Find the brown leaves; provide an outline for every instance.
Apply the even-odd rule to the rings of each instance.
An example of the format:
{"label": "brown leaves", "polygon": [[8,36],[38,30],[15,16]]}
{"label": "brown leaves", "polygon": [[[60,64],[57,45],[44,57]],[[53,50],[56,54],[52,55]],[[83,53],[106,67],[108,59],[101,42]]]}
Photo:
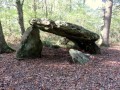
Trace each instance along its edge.
{"label": "brown leaves", "polygon": [[28,59],[30,60],[17,61],[14,57],[15,54],[2,54],[0,59],[0,90],[84,90],[88,89],[93,90],[98,90],[102,89],[107,90],[119,90],[120,88],[120,47],[116,46],[106,49],[102,49],[102,54],[100,55],[90,55],[91,62],[90,60],[90,62],[85,64],[86,65],[73,64],[69,64],[68,60],[72,58],[68,55],[68,49],[54,49],[46,47],[44,47],[42,54],[42,58],[32,59],[34,60]]}

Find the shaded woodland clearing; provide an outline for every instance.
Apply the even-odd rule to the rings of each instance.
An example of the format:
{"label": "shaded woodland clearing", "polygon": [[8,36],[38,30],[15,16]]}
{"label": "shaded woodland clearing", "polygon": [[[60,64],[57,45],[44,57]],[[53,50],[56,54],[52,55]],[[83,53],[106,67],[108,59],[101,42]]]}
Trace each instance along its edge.
{"label": "shaded woodland clearing", "polygon": [[19,61],[15,59],[15,53],[9,54],[1,54],[0,57],[0,89],[11,90],[59,90],[87,90],[85,89],[92,90],[101,90],[99,89],[108,90],[119,90],[120,88],[120,47],[118,44],[117,46],[113,46],[107,49],[105,48],[101,50],[101,55],[91,55],[91,61],[87,63],[84,65],[75,64],[71,64],[67,61],[72,58],[70,57],[67,49],[60,48],[58,49],[53,49],[48,47],[44,47],[42,52],[43,54],[42,58],[25,60],[26,61]]}
{"label": "shaded woodland clearing", "polygon": [[[87,90],[120,90],[120,61],[119,57],[120,53],[120,46],[113,46],[107,49],[103,48],[101,55],[90,55],[90,61],[84,65],[76,64],[72,64],[68,62],[72,59],[68,53],[68,49],[61,48],[55,49],[48,47],[43,48],[42,58],[32,59],[21,60],[21,61],[16,60],[15,53],[5,54],[0,54],[0,90]],[[102,45],[109,46],[109,34],[110,36],[110,42],[119,42],[120,32],[119,24],[120,18],[120,4],[120,0],[102,0],[103,6],[95,10],[90,9],[90,7],[86,5],[86,0],[62,0],[64,1],[56,0],[34,0],[30,2],[29,0],[1,0],[0,3],[1,7],[0,8],[1,15],[0,16],[0,20],[3,24],[3,29],[4,33],[2,33],[10,39],[9,35],[10,36],[15,35],[16,39],[21,37],[20,32],[22,36],[25,30],[24,28],[28,27],[28,22],[32,18],[42,18],[40,17],[49,18],[55,20],[62,20],[76,24],[87,28],[88,29],[100,34],[101,33],[103,41]],[[3,35],[0,35],[0,47],[0,51],[3,52],[5,48],[4,47],[6,43]],[[47,43],[50,47],[52,40],[50,34],[47,34],[47,39],[42,40]],[[69,35],[68,39],[71,39],[72,34],[67,34]],[[79,43],[80,44],[86,48],[86,45]],[[45,29],[49,29],[46,26]],[[1,40],[3,42],[1,45]],[[93,47],[95,46],[89,44]],[[34,54],[33,52],[30,56]],[[1,30],[2,32],[2,28],[0,28]],[[14,41],[11,43],[15,43]],[[34,50],[28,49],[32,51]],[[97,5],[98,1],[96,4]]]}

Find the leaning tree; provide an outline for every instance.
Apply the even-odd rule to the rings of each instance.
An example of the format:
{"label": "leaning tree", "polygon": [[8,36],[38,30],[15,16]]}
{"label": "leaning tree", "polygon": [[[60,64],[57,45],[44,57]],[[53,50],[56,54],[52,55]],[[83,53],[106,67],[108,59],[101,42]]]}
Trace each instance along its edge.
{"label": "leaning tree", "polygon": [[22,0],[16,0],[16,6],[18,14],[18,20],[20,27],[22,36],[25,31],[24,23],[23,10],[23,6],[24,0],[20,1]]}
{"label": "leaning tree", "polygon": [[8,46],[5,40],[2,28],[1,20],[0,22],[0,54],[3,53],[9,53],[15,51],[13,49]]}

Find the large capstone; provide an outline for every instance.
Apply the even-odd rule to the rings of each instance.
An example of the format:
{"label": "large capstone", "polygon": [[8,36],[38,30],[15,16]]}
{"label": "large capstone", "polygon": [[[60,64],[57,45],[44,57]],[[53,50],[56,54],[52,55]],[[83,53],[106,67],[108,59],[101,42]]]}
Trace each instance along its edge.
{"label": "large capstone", "polygon": [[47,19],[33,19],[31,20],[30,21],[30,25],[34,26],[38,28],[43,31],[55,34],[66,38],[71,41],[76,45],[74,46],[78,46],[79,48],[80,49],[81,49],[88,53],[93,54],[100,54],[100,49],[96,44],[95,42],[99,39],[99,35],[95,33],[90,31],[90,30],[85,29],[84,27],[80,26],[70,23],[62,21],[55,21]]}
{"label": "large capstone", "polygon": [[41,57],[42,47],[43,47],[42,43],[40,39],[39,33],[39,29],[38,29],[35,27],[31,26],[30,28],[29,26],[24,34],[23,33],[22,40],[18,49],[16,53],[16,57],[17,59],[28,58],[34,58]]}
{"label": "large capstone", "polygon": [[72,62],[75,63],[85,64],[86,63],[89,61],[90,61],[88,57],[80,51],[73,49],[71,49],[70,48],[69,53],[72,58]]}

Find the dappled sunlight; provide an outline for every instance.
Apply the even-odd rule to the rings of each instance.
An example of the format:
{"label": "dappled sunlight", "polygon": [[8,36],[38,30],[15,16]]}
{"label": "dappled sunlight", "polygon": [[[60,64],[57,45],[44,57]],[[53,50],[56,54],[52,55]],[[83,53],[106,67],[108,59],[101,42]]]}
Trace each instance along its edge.
{"label": "dappled sunlight", "polygon": [[[111,88],[116,88],[114,89],[118,90],[119,85],[118,85],[120,77],[119,78],[120,72],[120,58],[119,60],[120,54],[120,50],[119,46],[114,46],[116,47],[111,47],[106,49],[102,49],[102,54],[97,55],[93,55],[89,58],[92,60],[84,65],[76,64],[71,64],[67,61],[72,58],[70,57],[67,49],[59,48],[60,49],[55,49],[48,47],[44,47],[43,50],[42,55],[43,53],[42,58],[31,59],[27,59],[19,61],[14,58],[15,53],[11,54],[2,54],[0,59],[2,59],[0,62],[0,69],[1,75],[0,79],[4,79],[5,81],[3,82],[7,83],[6,82],[12,86],[14,86],[17,88],[20,84],[25,85],[29,85],[30,87],[31,83],[29,82],[35,82],[39,83],[40,82],[47,86],[49,85],[49,88],[52,90],[58,90],[50,87],[63,87],[65,83],[67,89],[68,90],[74,90],[74,88],[72,89],[68,89],[72,84],[73,86],[72,87],[76,86],[78,89],[79,90],[85,90],[83,89],[79,89],[79,86],[86,85],[87,83],[88,87],[92,87],[94,88],[90,90],[99,90],[100,87],[101,89],[101,86],[105,87],[105,90],[107,90],[109,85],[111,85],[111,86],[109,90],[113,90]],[[96,87],[98,87],[98,89],[94,89]],[[34,86],[37,84],[33,84]],[[67,90],[66,89],[62,89],[65,90]],[[19,85],[17,86],[14,85]],[[28,89],[31,90],[33,89]]]}
{"label": "dappled sunlight", "polygon": [[[30,3],[30,0],[0,0],[0,90],[89,90],[120,90],[120,0],[32,0]],[[98,41],[100,35],[105,43],[106,42],[109,41],[110,47],[98,47]],[[71,48],[76,49],[82,52],[83,56],[75,50],[75,55],[70,53]],[[15,52],[9,53],[14,50],[11,49],[17,50]],[[83,65],[80,61],[85,62]],[[85,60],[85,55],[88,59]],[[18,54],[19,50],[20,52],[19,57]],[[80,63],[75,62],[79,61]]]}
{"label": "dappled sunlight", "polygon": [[116,67],[120,67],[120,60],[118,61],[107,61],[101,63],[104,65]]}
{"label": "dappled sunlight", "polygon": [[59,64],[59,65],[55,63],[56,64],[48,64],[44,66],[49,67],[53,67],[57,69],[57,68],[61,69],[65,68],[63,69],[67,68],[71,68],[74,67],[69,64],[70,63],[66,64]]}
{"label": "dappled sunlight", "polygon": [[102,4],[101,0],[94,0],[94,2],[91,0],[86,0],[86,6],[87,4],[90,8],[95,9],[102,7],[102,6],[103,2]]}

